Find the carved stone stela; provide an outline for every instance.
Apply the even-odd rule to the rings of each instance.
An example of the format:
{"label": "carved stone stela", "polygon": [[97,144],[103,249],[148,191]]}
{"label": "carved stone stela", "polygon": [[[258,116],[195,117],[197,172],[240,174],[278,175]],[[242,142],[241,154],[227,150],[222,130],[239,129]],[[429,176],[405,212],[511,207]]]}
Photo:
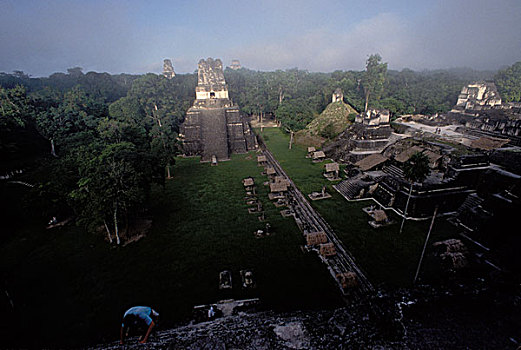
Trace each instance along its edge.
{"label": "carved stone stela", "polygon": [[198,64],[198,84],[195,90],[196,98],[192,106],[188,111],[184,121],[180,128],[180,137],[183,142],[184,153],[188,156],[201,156],[201,161],[210,161],[213,156],[219,161],[228,159],[231,153],[244,153],[257,147],[256,139],[248,123],[239,113],[239,108],[229,98],[227,85],[224,78],[222,60],[209,58],[207,60],[201,59]]}

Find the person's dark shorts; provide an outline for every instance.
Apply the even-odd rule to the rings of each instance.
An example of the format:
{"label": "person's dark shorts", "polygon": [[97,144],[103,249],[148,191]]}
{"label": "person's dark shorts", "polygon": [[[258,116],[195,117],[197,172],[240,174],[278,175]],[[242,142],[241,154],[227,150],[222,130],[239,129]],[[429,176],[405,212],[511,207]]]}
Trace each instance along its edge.
{"label": "person's dark shorts", "polygon": [[145,327],[146,325],[144,320],[137,316],[132,314],[128,314],[123,318],[123,322],[122,322],[125,326],[126,327],[136,328]]}

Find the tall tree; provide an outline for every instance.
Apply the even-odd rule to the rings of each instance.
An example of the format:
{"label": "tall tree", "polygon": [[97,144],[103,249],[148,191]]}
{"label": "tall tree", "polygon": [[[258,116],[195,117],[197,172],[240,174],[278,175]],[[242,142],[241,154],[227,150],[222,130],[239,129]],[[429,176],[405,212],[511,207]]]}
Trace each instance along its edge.
{"label": "tall tree", "polygon": [[83,143],[96,130],[99,118],[107,114],[106,106],[101,102],[93,98],[82,89],[77,87],[66,92],[57,107],[51,107],[38,113],[36,120],[38,128],[43,136],[48,139],[51,145],[51,154],[56,155],[56,146],[68,146],[68,148]]}
{"label": "tall tree", "polygon": [[121,243],[120,235],[122,223],[128,228],[130,213],[139,208],[145,200],[150,184],[153,180],[154,172],[158,169],[153,166],[150,156],[138,151],[133,143],[127,142],[118,143],[105,145],[98,156],[86,157],[80,165],[80,173],[81,177],[78,183],[78,188],[71,193],[71,197],[76,201],[81,216],[92,226],[104,224],[110,242],[114,235],[117,245]]}
{"label": "tall tree", "polygon": [[377,100],[381,95],[386,78],[387,68],[387,63],[381,63],[382,57],[378,54],[373,54],[369,56],[366,62],[366,70],[364,75],[362,81],[365,97],[365,111],[367,111],[370,98],[372,96],[373,99]]}

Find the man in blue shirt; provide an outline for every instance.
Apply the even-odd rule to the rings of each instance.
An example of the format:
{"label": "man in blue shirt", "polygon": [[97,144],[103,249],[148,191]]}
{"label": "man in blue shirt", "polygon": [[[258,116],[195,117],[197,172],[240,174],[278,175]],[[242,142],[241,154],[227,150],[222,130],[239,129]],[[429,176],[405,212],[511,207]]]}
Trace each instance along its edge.
{"label": "man in blue shirt", "polygon": [[159,314],[154,310],[150,307],[144,306],[136,306],[127,310],[124,315],[121,327],[120,336],[120,344],[124,344],[124,339],[130,328],[138,328],[142,326],[146,325],[147,329],[143,339],[139,342],[145,344],[150,334],[152,329],[157,323],[159,318]]}

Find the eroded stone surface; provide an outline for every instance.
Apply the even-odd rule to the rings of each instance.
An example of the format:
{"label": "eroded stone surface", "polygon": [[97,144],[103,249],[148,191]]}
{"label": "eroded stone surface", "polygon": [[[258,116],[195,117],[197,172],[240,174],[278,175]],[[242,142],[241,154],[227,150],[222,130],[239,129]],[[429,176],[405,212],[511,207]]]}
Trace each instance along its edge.
{"label": "eroded stone surface", "polygon": [[284,313],[264,312],[250,314],[242,313],[209,321],[156,332],[150,338],[146,345],[139,344],[136,337],[128,339],[127,345],[121,347],[117,341],[96,346],[91,349],[277,349],[469,349],[490,348],[497,349],[514,348],[521,339],[519,331],[521,324],[519,297],[503,295],[499,287],[494,291],[470,289],[465,293],[457,295],[448,292],[434,293],[430,291],[410,292],[389,298],[376,298],[370,302],[333,310],[297,311]]}
{"label": "eroded stone surface", "polygon": [[274,331],[277,336],[284,341],[284,345],[292,349],[305,349],[309,348],[310,344],[309,338],[307,337],[304,325],[300,322],[288,322],[290,323],[275,326]]}

